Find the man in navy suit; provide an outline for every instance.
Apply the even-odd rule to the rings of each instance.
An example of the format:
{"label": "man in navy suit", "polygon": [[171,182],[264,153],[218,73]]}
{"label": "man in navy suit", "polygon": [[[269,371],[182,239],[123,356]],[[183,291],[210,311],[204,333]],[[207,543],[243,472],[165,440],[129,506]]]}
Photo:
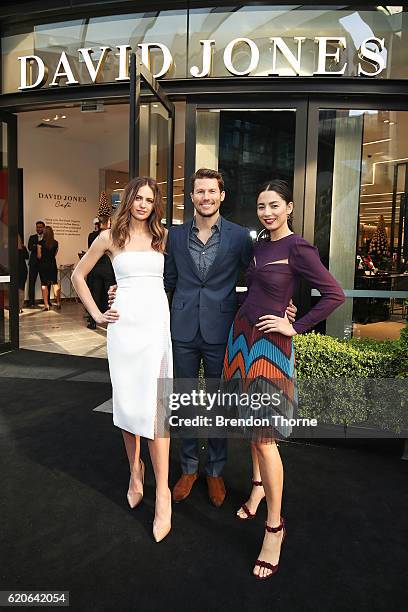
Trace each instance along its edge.
{"label": "man in navy suit", "polygon": [[[171,329],[175,375],[179,379],[197,379],[201,360],[203,361],[205,379],[220,379],[228,334],[237,309],[236,286],[240,269],[248,266],[252,256],[252,241],[248,230],[221,217],[219,211],[220,206],[225,197],[222,175],[215,170],[200,169],[191,177],[191,196],[196,213],[192,221],[170,228],[166,249],[164,280],[166,291],[172,293],[171,306]],[[210,501],[216,506],[221,506],[225,498],[225,486],[221,474],[227,458],[227,439],[211,438],[208,442],[208,453],[205,467]],[[182,475],[173,489],[173,499],[177,502],[187,498],[198,475],[198,438],[184,438],[181,442],[181,461]]]}

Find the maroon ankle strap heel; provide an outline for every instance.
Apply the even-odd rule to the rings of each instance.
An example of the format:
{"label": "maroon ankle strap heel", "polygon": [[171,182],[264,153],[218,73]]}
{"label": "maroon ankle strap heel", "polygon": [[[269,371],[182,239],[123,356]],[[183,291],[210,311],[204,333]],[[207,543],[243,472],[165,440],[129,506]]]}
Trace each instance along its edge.
{"label": "maroon ankle strap heel", "polygon": [[[243,520],[249,520],[255,518],[256,514],[257,513],[251,513],[247,505],[245,503],[241,505],[240,509],[241,509],[245,512],[246,516],[245,518],[238,515],[239,514],[236,515],[238,519]],[[252,485],[255,486],[263,486],[262,481],[258,481],[252,480]]]}
{"label": "maroon ankle strap heel", "polygon": [[[261,577],[258,575],[254,576],[260,580],[264,580],[269,578],[273,576],[278,570],[279,564],[274,565],[268,562],[258,559],[257,560],[254,565],[265,569],[271,570],[271,573],[265,576]],[[281,523],[276,527],[269,526],[265,521],[265,531],[272,533],[276,533],[283,530],[282,545],[286,534],[285,523],[283,518],[281,516]]]}

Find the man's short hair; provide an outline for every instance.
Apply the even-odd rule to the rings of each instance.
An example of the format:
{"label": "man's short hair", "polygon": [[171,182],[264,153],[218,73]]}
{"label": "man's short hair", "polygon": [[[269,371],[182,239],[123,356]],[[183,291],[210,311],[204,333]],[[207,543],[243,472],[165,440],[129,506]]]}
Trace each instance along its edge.
{"label": "man's short hair", "polygon": [[196,179],[206,179],[204,178],[212,179],[216,179],[220,190],[220,192],[224,191],[224,181],[221,173],[215,170],[206,168],[201,168],[194,173],[190,178],[191,186],[191,191],[193,193]]}
{"label": "man's short hair", "polygon": [[36,221],[36,225],[40,224],[41,225],[44,227],[45,227],[45,223],[43,221],[39,220],[40,221]]}
{"label": "man's short hair", "polygon": [[109,221],[110,217],[106,215],[103,215],[99,216],[99,223],[102,225],[106,225]]}

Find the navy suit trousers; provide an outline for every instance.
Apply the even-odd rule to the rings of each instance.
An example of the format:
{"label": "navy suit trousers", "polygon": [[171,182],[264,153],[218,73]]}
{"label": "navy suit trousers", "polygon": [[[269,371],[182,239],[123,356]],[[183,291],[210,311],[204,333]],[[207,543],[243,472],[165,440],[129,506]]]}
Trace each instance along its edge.
{"label": "navy suit trousers", "polygon": [[[175,377],[187,379],[198,379],[200,361],[203,360],[205,378],[219,380],[222,373],[225,350],[225,343],[219,344],[210,344],[204,341],[199,331],[192,342],[183,342],[172,339]],[[220,476],[227,459],[227,439],[221,438],[208,439],[208,451],[205,473],[210,476]],[[184,438],[181,442],[180,453],[182,472],[186,474],[191,474],[198,471],[198,438]]]}

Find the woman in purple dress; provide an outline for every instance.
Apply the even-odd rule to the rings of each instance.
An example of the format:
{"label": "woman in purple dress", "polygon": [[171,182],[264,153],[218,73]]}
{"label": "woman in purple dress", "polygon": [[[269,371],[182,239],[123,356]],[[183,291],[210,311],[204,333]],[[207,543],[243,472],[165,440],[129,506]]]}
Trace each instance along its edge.
{"label": "woman in purple dress", "polygon": [[[246,520],[254,518],[259,503],[265,496],[267,504],[267,518],[262,548],[252,573],[259,579],[269,578],[277,571],[281,546],[285,533],[284,521],[281,515],[281,507],[283,483],[283,466],[275,440],[289,436],[291,429],[283,420],[294,417],[297,401],[293,336],[311,329],[343,303],[345,299],[343,291],[338,283],[321,262],[317,249],[290,229],[290,220],[293,209],[292,195],[286,182],[279,180],[274,180],[261,187],[257,200],[257,215],[266,231],[266,239],[255,244],[253,260],[247,270],[247,281],[248,289],[245,300],[238,312],[231,328],[226,350],[223,373],[224,389],[237,391],[252,396],[267,393],[269,398],[278,397],[279,403],[268,406],[268,415],[273,426],[254,428],[250,432],[253,469],[252,491],[249,498],[236,513],[239,519]],[[321,299],[307,314],[291,325],[285,314],[285,310],[301,277],[321,292]]]}

